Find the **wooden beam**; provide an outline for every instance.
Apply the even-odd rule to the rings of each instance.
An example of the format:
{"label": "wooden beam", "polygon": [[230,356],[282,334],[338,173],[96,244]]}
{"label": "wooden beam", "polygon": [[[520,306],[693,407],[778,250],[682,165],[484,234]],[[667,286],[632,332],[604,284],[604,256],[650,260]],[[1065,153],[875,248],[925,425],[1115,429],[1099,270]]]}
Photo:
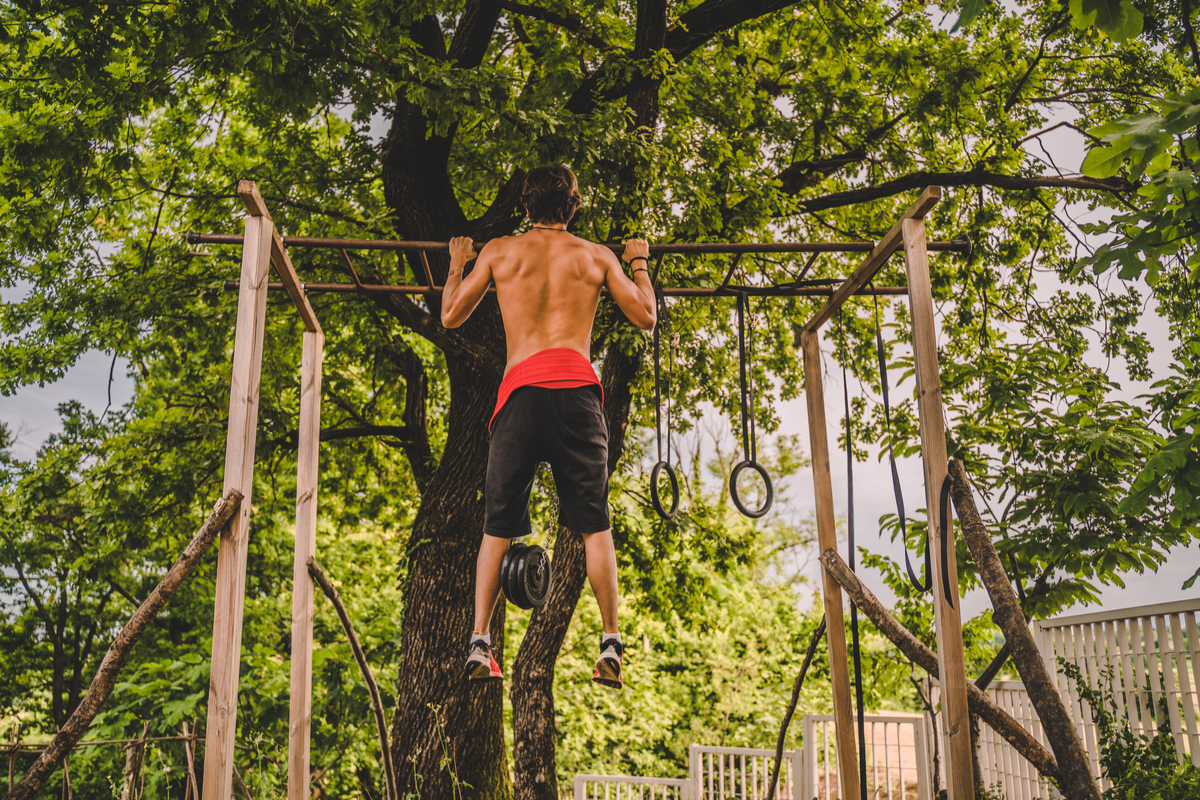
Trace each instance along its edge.
{"label": "wooden beam", "polygon": [[321,328],[314,310],[310,305],[304,285],[300,280],[280,237],[276,232],[272,239],[272,263],[280,276],[284,287],[300,315],[307,331],[311,333],[321,333]]}
{"label": "wooden beam", "polygon": [[[913,347],[928,516],[929,549],[932,554],[934,603],[940,679],[942,687],[943,730],[946,741],[946,783],[949,800],[973,800],[975,792],[963,644],[962,640],[953,526],[952,519],[942,531],[938,512],[941,487],[946,477],[948,464],[943,417],[943,406],[924,221],[907,217],[901,223],[911,309]],[[942,576],[942,537],[947,539],[947,574]]]}
{"label": "wooden beam", "polygon": [[906,220],[922,220],[928,212],[941,199],[941,187],[932,186],[925,189],[914,204],[910,206],[888,232],[876,245],[856,270],[840,285],[831,298],[802,328],[806,331],[815,331],[828,321],[850,296],[856,293],[875,276],[887,260],[902,245],[902,227]]}
{"label": "wooden beam", "polygon": [[319,451],[323,342],[323,333],[307,331],[303,336],[300,407],[293,587],[291,651],[290,715],[288,761],[288,800],[308,800],[310,786],[311,725],[314,588],[308,565],[315,557],[319,466]]}
{"label": "wooden beam", "polygon": [[239,512],[220,537],[216,580],[210,685],[208,702],[203,786],[204,800],[228,800],[232,795],[232,782],[248,538],[254,470],[257,416],[273,223],[267,216],[250,216],[246,222],[233,357],[224,480],[224,492],[235,489],[244,496]]}
{"label": "wooden beam", "polygon": [[[860,797],[856,737],[851,700],[850,682],[841,587],[826,568],[822,567],[822,594],[827,629],[826,633],[831,671],[840,797],[854,799]],[[810,434],[810,454],[814,477],[818,539],[820,550],[837,547],[837,542],[820,355],[820,331],[805,331],[801,338],[805,384],[805,393]]]}
{"label": "wooden beam", "polygon": [[271,215],[262,197],[258,191],[255,182],[242,179],[239,183],[237,192],[245,206],[247,213],[253,217],[261,217],[272,222]]}

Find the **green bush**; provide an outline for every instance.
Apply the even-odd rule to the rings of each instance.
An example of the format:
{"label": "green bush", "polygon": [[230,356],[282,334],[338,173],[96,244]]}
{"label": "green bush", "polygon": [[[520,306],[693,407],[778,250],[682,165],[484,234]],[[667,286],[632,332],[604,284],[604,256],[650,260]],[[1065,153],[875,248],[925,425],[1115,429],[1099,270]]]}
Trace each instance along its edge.
{"label": "green bush", "polygon": [[1118,714],[1112,690],[1112,667],[1103,672],[1099,687],[1090,687],[1077,665],[1060,660],[1060,670],[1075,683],[1079,696],[1091,706],[1093,720],[1097,725],[1101,751],[1100,762],[1103,776],[1113,784],[1102,796],[1107,800],[1194,800],[1200,796],[1200,767],[1180,758],[1170,729],[1165,696],[1160,702],[1157,717],[1160,722],[1153,738],[1132,732],[1124,718]]}

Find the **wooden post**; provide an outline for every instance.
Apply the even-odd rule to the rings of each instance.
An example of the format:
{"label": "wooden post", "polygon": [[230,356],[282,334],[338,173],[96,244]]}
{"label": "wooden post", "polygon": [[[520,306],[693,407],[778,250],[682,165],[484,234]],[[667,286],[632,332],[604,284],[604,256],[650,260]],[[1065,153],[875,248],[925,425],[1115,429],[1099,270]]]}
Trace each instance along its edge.
{"label": "wooden post", "polygon": [[308,570],[308,561],[315,557],[319,466],[319,451],[323,342],[323,333],[319,331],[303,333],[300,408],[292,615],[290,705],[288,767],[288,800],[304,800],[309,797],[314,597],[314,584]]}
{"label": "wooden post", "polygon": [[[854,800],[860,796],[856,737],[852,711],[849,672],[841,587],[823,565],[822,570],[822,594],[827,627],[826,632],[832,680],[835,732],[840,790],[839,797]],[[801,333],[805,381],[805,392],[810,434],[810,449],[814,478],[819,549],[837,548],[837,543],[821,367],[819,329]]]}
{"label": "wooden post", "polygon": [[[946,743],[944,764],[949,800],[972,800],[975,795],[972,752],[958,590],[958,585],[952,519],[945,531],[941,531],[938,513],[940,490],[947,474],[947,458],[940,377],[924,221],[910,218],[902,221],[902,234],[911,309],[913,345],[922,450],[924,462],[929,545],[932,555],[937,651],[942,692],[942,727]],[[947,575],[943,579],[941,555],[942,536],[947,538]],[[947,598],[946,586],[954,594]]]}
{"label": "wooden post", "polygon": [[227,800],[231,797],[245,584],[245,577],[252,492],[262,350],[272,243],[273,224],[268,216],[251,216],[246,221],[232,367],[231,391],[223,488],[238,490],[243,498],[239,511],[221,535],[219,542],[212,647],[212,661],[208,702],[203,791],[205,800]]}

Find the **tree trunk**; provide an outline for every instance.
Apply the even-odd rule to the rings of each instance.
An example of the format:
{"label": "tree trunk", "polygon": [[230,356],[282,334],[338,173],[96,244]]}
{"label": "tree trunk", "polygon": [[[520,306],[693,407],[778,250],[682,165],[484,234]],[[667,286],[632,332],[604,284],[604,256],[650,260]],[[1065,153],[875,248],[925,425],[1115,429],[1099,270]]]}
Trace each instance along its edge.
{"label": "tree trunk", "polygon": [[993,619],[1005,636],[1012,658],[1045,731],[1046,737],[1058,761],[1063,794],[1073,800],[1100,800],[1100,793],[1085,752],[1057,689],[1051,679],[1034,641],[1018,599],[974,504],[965,467],[961,461],[952,460],[948,469],[953,481],[951,492],[962,530],[994,608]]}
{"label": "tree trunk", "polygon": [[[396,710],[392,729],[392,749],[399,797],[456,798],[455,781],[471,785],[460,793],[463,798],[508,798],[511,794],[502,726],[502,686],[497,682],[469,684],[463,669],[473,618],[476,558],[483,533],[485,507],[482,494],[488,455],[487,421],[493,408],[501,374],[500,364],[477,363],[447,355],[451,392],[448,437],[442,459],[425,493],[409,539],[411,582],[405,605]],[[498,662],[504,658],[504,609],[492,621],[492,642]]]}
{"label": "tree trunk", "polygon": [[[553,555],[554,583],[546,604],[535,610],[513,667],[510,695],[513,706],[514,743],[514,787],[516,800],[559,800],[556,773],[556,738],[553,689],[555,663],[581,593],[586,573],[585,555],[581,535],[560,527]],[[608,352],[601,375],[605,393],[605,409],[609,422],[609,472],[614,472],[622,454],[631,401],[630,388],[639,363],[613,345]]]}

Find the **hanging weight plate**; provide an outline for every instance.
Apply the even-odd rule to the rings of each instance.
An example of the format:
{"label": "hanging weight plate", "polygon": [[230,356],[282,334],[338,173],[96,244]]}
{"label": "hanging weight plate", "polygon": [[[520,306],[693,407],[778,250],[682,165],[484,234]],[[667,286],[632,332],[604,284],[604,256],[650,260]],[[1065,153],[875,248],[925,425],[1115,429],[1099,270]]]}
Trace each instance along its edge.
{"label": "hanging weight plate", "polygon": [[508,600],[519,607],[524,607],[521,603],[516,583],[514,577],[521,552],[528,546],[518,542],[510,545],[502,561],[501,572],[501,587]]}
{"label": "hanging weight plate", "polygon": [[552,568],[549,555],[542,547],[534,545],[529,547],[522,555],[521,560],[522,565],[518,573],[523,593],[531,608],[543,605],[548,596],[552,583]]}

